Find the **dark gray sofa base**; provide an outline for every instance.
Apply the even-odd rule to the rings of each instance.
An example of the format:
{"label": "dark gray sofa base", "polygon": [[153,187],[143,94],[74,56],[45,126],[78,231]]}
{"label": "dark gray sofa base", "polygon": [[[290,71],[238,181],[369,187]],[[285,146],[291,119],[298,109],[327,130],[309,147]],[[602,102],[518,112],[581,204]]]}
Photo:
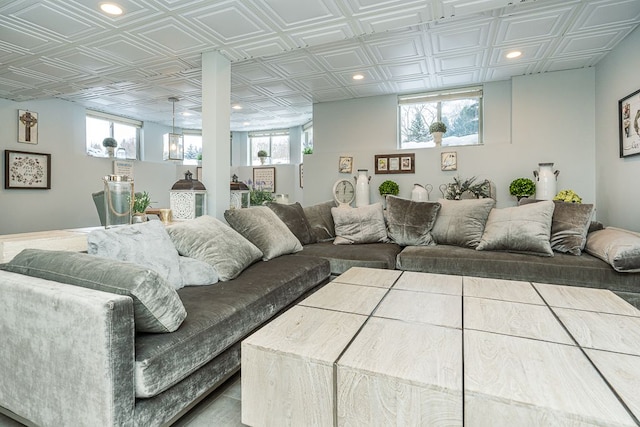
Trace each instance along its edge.
{"label": "dark gray sofa base", "polygon": [[303,251],[297,254],[308,256],[313,256],[327,259],[330,263],[332,276],[340,275],[352,267],[361,267],[387,269],[395,269],[396,265],[396,258],[403,248],[398,245],[393,243],[379,243],[344,245],[335,245],[331,242],[323,242],[303,246]]}
{"label": "dark gray sofa base", "polygon": [[616,293],[640,309],[640,274],[628,273],[618,273],[607,263],[586,253],[579,256],[555,253],[553,257],[545,257],[523,254],[493,251],[479,251],[472,249],[446,245],[437,245],[433,246],[411,246],[404,248],[397,258],[396,268],[400,270],[481,277],[588,287],[608,289]]}

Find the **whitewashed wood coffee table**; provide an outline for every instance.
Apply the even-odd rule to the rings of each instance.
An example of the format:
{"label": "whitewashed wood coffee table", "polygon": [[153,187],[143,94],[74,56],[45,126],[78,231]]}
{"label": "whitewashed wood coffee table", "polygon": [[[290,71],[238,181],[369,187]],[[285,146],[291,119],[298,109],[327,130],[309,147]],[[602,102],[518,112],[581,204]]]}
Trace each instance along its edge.
{"label": "whitewashed wood coffee table", "polygon": [[253,426],[463,426],[584,426],[640,426],[640,312],[609,291],[584,288],[375,269],[353,268],[245,340],[242,345],[242,423]]}

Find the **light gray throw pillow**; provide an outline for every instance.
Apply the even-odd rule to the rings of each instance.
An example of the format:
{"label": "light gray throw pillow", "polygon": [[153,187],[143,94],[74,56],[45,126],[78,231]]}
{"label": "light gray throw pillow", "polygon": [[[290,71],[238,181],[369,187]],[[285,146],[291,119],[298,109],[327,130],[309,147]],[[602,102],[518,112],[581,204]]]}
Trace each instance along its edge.
{"label": "light gray throw pillow", "polygon": [[607,228],[593,232],[588,234],[585,249],[588,253],[603,260],[608,263],[617,271],[623,273],[636,273],[640,272],[640,235],[631,231],[612,227]]}
{"label": "light gray throw pillow", "polygon": [[481,199],[473,199],[457,200],[439,199],[438,201],[441,205],[440,209],[431,233],[437,244],[445,244],[473,248],[477,247],[481,240],[487,219],[491,210],[495,205],[495,201],[490,198],[485,198]]}
{"label": "light gray throw pillow", "polygon": [[214,284],[219,281],[218,274],[214,267],[202,261],[187,257],[180,256],[179,261],[181,276],[182,276],[183,286],[200,286]]}
{"label": "light gray throw pillow", "polygon": [[178,222],[167,227],[167,231],[176,248],[181,255],[193,258],[205,262],[214,267],[218,274],[220,281],[227,281],[236,277],[247,267],[262,257],[262,253],[258,248],[229,226],[216,218],[209,216],[202,216],[195,219]]}
{"label": "light gray throw pillow", "polygon": [[524,253],[543,256],[553,256],[550,241],[551,226],[554,207],[553,201],[543,201],[538,203],[499,209],[492,209],[487,220],[482,238],[476,250],[491,250]]}
{"label": "light gray throw pillow", "polygon": [[94,230],[88,234],[88,253],[106,258],[130,262],[149,268],[155,271],[176,289],[183,287],[183,282],[180,270],[179,255],[164,226],[160,221],[150,221],[142,223],[106,229]]}
{"label": "light gray throw pillow", "polygon": [[111,260],[83,253],[63,251],[51,251],[35,249],[25,249],[3,268],[8,271],[68,284],[131,297],[133,301],[135,327],[137,331],[157,333],[172,332],[178,328],[186,317],[187,313],[178,295],[171,285],[153,270],[133,263]]}
{"label": "light gray throw pillow", "polygon": [[258,206],[245,209],[233,209],[225,211],[224,216],[230,226],[261,250],[263,254],[262,260],[266,261],[287,254],[298,252],[303,249],[301,243],[275,212],[268,207],[264,206]]}
{"label": "light gray throw pillow", "polygon": [[330,208],[335,226],[335,230],[336,236],[333,243],[336,245],[343,244],[354,244],[388,242],[382,205],[379,203],[355,208],[347,206]]}
{"label": "light gray throw pillow", "polygon": [[387,205],[387,213],[386,217],[387,223],[388,236],[392,241],[401,246],[418,245],[429,245],[434,243],[431,233],[432,228],[436,220],[440,207],[440,203],[434,202],[418,202],[389,195],[386,199]]}

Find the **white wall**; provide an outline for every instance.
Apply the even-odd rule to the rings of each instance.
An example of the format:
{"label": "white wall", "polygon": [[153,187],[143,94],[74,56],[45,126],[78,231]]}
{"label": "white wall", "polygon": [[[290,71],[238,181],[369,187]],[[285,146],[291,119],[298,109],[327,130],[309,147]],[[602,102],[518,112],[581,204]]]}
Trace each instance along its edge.
{"label": "white wall", "polygon": [[640,67],[640,58],[637,54],[640,49],[640,27],[628,36],[596,66],[595,90],[596,94],[595,122],[597,167],[596,172],[597,196],[599,211],[599,219],[606,224],[640,231],[640,170],[640,156],[619,158],[618,101],[632,93],[640,89],[640,80],[638,71]]}
{"label": "white wall", "polygon": [[[4,183],[0,188],[0,234],[93,226],[100,226],[99,219],[90,193],[103,190],[102,176],[112,173],[112,160],[92,157],[85,154],[85,109],[69,102],[57,100],[14,102],[0,99],[0,128],[4,130],[0,136],[0,150],[13,150],[51,154],[51,190],[26,190],[4,189]],[[169,207],[169,191],[176,179],[176,165],[160,161],[156,162],[136,161],[134,165],[135,191],[149,191],[154,207]],[[18,109],[28,109],[38,113],[39,140],[37,145],[17,143],[17,123]],[[145,156],[157,159],[162,157],[162,135],[166,129],[150,123],[145,125]],[[4,157],[1,162],[2,178],[4,182]]]}
{"label": "white wall", "polygon": [[[385,179],[392,179],[400,185],[400,197],[409,197],[414,183],[433,184],[432,201],[441,196],[437,186],[451,181],[454,176],[486,178],[496,182],[499,207],[515,205],[516,201],[508,192],[509,182],[518,177],[533,177],[533,172],[540,162],[553,162],[561,172],[558,181],[558,189],[572,188],[587,202],[595,203],[594,69],[584,69],[515,78],[511,81],[487,83],[484,87],[484,144],[480,146],[420,149],[409,151],[416,154],[416,174],[374,175],[374,154],[397,153],[397,98],[393,95],[314,104],[314,154],[305,156],[305,173],[304,206],[332,199],[331,189],[334,182],[349,175],[338,173],[338,156],[354,156],[354,176],[357,169],[368,169],[371,178],[371,202],[380,201],[377,188]],[[458,171],[440,171],[440,154],[444,151],[456,151],[458,156]]]}

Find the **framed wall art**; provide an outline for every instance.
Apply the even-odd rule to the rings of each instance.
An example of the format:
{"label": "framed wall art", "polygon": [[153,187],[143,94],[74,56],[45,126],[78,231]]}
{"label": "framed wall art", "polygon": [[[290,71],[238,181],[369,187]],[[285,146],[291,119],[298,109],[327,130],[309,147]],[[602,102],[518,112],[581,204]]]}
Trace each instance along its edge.
{"label": "framed wall art", "polygon": [[457,171],[457,152],[441,152],[441,171]]}
{"label": "framed wall art", "polygon": [[619,112],[620,158],[640,154],[640,89],[619,101]]}
{"label": "framed wall art", "polygon": [[276,167],[262,167],[260,168],[253,168],[253,184],[255,188],[260,190],[267,191],[272,193],[276,191]]}
{"label": "framed wall art", "polygon": [[353,157],[345,156],[340,156],[339,161],[339,173],[352,173]]}
{"label": "framed wall art", "polygon": [[38,113],[25,110],[18,110],[18,142],[22,143],[37,144],[38,142]]}
{"label": "framed wall art", "polygon": [[376,155],[374,156],[375,172],[377,174],[387,174],[410,173],[415,173],[415,153],[407,153],[405,154],[392,154]]}
{"label": "framed wall art", "polygon": [[5,150],[5,189],[51,189],[51,154]]}

